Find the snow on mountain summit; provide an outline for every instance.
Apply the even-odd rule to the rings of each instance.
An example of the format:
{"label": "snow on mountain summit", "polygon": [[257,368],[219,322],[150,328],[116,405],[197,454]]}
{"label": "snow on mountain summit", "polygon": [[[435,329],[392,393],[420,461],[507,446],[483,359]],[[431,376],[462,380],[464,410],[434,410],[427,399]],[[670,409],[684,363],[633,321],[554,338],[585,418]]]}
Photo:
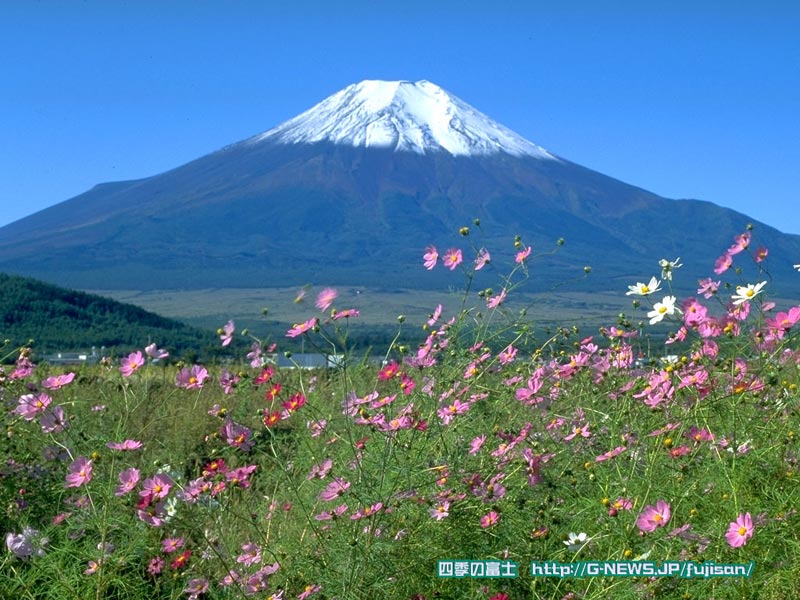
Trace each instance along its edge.
{"label": "snow on mountain summit", "polygon": [[557,157],[496,122],[438,86],[427,81],[410,82],[366,80],[339,91],[303,113],[250,140],[251,144],[269,140],[286,144],[324,142],[361,147],[391,148],[397,151],[410,151],[422,154],[444,150],[453,155],[484,155],[502,152],[513,155],[553,159]]}

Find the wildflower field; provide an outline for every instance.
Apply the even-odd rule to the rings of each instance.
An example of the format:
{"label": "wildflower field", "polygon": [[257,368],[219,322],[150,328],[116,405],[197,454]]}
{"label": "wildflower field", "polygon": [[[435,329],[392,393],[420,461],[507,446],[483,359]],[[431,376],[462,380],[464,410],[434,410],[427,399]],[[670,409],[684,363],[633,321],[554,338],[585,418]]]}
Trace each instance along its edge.
{"label": "wildflower field", "polygon": [[[348,350],[348,329],[360,311],[338,304],[335,288],[320,290],[313,307],[298,303],[298,323],[287,324],[285,335],[337,357],[331,369],[277,369],[271,360],[282,341],[261,339],[228,321],[219,331],[221,347],[246,338],[251,352],[219,365],[181,364],[154,343],[119,359],[73,370],[37,364],[31,348],[8,348],[0,382],[5,432],[0,469],[4,546],[0,561],[0,599],[296,598],[386,599],[800,598],[800,494],[797,327],[800,306],[776,306],[771,300],[766,248],[754,248],[747,230],[717,260],[693,297],[680,297],[672,288],[681,277],[680,260],[663,259],[624,291],[635,302],[632,312],[595,331],[560,328],[544,340],[534,336],[535,315],[508,309],[514,291],[535,274],[537,255],[517,237],[514,261],[505,269],[491,261],[490,250],[473,243],[440,253],[432,246],[424,251],[423,268],[462,270],[467,280],[462,310],[450,315],[433,306],[427,323],[399,323],[396,337],[376,363]],[[704,577],[680,570],[659,577],[640,566],[660,567],[668,561],[695,566]],[[476,270],[496,269],[498,289],[472,290]],[[420,346],[403,344],[404,331],[422,326],[428,339]],[[646,342],[646,332],[659,330],[668,336],[664,348]],[[748,577],[713,568],[722,565],[742,565]],[[630,575],[585,570],[604,563]],[[750,282],[741,277],[744,263],[759,276]],[[583,569],[567,577],[552,564]]]}

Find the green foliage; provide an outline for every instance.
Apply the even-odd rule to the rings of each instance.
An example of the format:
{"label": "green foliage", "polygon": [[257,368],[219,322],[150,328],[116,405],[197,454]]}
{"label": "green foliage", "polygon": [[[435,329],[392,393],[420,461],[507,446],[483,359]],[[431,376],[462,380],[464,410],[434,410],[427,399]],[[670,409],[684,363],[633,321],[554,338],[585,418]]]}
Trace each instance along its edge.
{"label": "green foliage", "polygon": [[64,351],[86,351],[93,347],[105,347],[108,351],[121,353],[147,344],[150,339],[180,355],[184,351],[190,349],[208,350],[215,342],[213,334],[201,331],[174,320],[165,318],[129,304],[124,304],[95,295],[58,287],[28,278],[0,274],[0,331],[3,337],[18,345],[27,344],[29,340],[35,340],[37,350],[41,353]]}

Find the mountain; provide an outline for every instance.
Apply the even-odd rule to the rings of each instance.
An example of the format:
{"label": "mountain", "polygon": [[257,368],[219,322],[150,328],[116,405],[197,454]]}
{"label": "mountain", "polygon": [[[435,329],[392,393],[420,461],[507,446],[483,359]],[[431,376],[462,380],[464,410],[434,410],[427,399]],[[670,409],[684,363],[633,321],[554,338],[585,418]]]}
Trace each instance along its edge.
{"label": "mountain", "polygon": [[27,344],[31,338],[35,341],[34,348],[39,354],[64,351],[86,351],[93,347],[117,354],[143,348],[152,341],[167,349],[176,357],[187,351],[193,352],[205,347],[206,353],[214,351],[219,345],[213,333],[190,327],[177,321],[159,316],[132,305],[118,302],[99,296],[63,288],[29,278],[0,273],[0,333],[15,346]]}
{"label": "mountain", "polygon": [[[752,221],[757,240],[767,246],[777,275],[800,258],[800,236],[787,235],[729,209],[699,200],[670,200],[577,165],[526,140],[431,82],[364,81],[350,86],[279,126],[168,171],[145,179],[105,184],[0,229],[0,269],[82,289],[173,289],[274,287],[313,284],[416,288],[464,284],[462,276],[442,269],[424,271],[420,258],[427,245],[469,247],[469,241],[457,236],[460,226],[472,226],[471,240],[490,249],[497,265],[514,254],[513,237],[518,234],[538,252],[549,252],[559,237],[567,240],[559,254],[532,263],[532,285],[538,292],[583,273],[584,264],[594,269],[584,289],[625,290],[628,284],[658,272],[658,259],[681,257],[685,266],[676,283],[685,282],[688,289],[710,273],[714,261]],[[487,285],[498,285],[498,280],[482,273]],[[480,230],[471,225],[479,218]]]}

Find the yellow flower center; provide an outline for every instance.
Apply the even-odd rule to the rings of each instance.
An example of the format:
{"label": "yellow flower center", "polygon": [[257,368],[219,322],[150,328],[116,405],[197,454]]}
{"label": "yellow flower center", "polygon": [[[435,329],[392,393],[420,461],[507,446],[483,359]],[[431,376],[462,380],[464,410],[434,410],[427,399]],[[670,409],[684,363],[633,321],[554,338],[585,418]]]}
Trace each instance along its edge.
{"label": "yellow flower center", "polygon": [[739,527],[738,532],[740,536],[744,536],[745,535],[747,531],[745,527]]}

